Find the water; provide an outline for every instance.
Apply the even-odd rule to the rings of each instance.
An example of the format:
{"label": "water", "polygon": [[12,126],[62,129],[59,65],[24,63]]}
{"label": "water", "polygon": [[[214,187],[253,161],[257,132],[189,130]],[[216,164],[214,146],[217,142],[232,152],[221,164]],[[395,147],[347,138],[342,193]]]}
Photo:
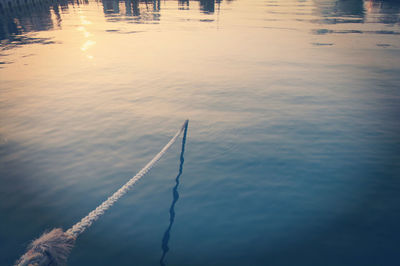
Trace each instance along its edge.
{"label": "water", "polygon": [[400,150],[400,4],[396,1],[349,0],[279,1],[244,0],[228,1],[66,1],[50,1],[6,11],[0,14],[0,265],[11,265],[24,251],[28,243],[47,229],[58,227],[68,229],[115,191],[151,159],[176,131],[186,118],[190,119],[183,162],[181,158],[181,144],[177,142],[155,168],[87,231],[79,238],[69,260],[69,265],[236,265],[394,265],[398,262],[400,230],[399,160]]}

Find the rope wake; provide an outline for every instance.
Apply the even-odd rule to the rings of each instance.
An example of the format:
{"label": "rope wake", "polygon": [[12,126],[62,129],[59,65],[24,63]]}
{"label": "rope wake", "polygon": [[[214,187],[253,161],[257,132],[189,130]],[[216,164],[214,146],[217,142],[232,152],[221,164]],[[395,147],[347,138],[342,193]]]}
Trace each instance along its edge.
{"label": "rope wake", "polygon": [[149,171],[161,158],[174,143],[182,132],[186,132],[188,125],[188,120],[186,120],[182,126],[172,138],[153,159],[149,162],[133,177],[117,191],[100,205],[65,232],[59,228],[54,229],[44,234],[29,245],[28,250],[14,265],[23,266],[35,265],[40,266],[49,266],[64,265],[66,262],[69,254],[78,236],[91,226],[93,222],[97,220],[102,215],[119,199],[129,191],[135,183]]}

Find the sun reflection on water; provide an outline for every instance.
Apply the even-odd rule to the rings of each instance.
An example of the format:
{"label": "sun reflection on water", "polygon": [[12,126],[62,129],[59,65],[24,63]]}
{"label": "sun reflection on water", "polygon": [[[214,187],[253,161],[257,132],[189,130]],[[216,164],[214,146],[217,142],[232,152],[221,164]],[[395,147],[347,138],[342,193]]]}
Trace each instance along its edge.
{"label": "sun reflection on water", "polygon": [[[81,31],[83,34],[85,38],[93,37],[93,34],[88,31],[86,27],[92,24],[92,22],[87,19],[86,16],[81,15],[79,18],[82,26],[78,26],[78,31]],[[96,41],[89,39],[90,40],[86,40],[82,45],[80,49],[84,52],[88,52],[89,49],[96,44]],[[90,60],[94,58],[94,56],[90,54],[86,54],[86,58],[90,59]]]}

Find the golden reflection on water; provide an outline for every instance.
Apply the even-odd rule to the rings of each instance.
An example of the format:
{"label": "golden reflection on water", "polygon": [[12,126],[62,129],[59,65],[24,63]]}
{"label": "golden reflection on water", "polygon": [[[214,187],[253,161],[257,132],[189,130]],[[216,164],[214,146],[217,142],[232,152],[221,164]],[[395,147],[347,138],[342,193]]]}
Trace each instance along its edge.
{"label": "golden reflection on water", "polygon": [[[85,38],[94,37],[92,36],[94,35],[87,31],[88,30],[84,27],[92,24],[92,22],[88,20],[87,20],[85,16],[81,15],[80,18],[81,24],[86,26],[79,26],[78,29],[78,30],[83,32]],[[91,40],[86,40],[81,47],[81,49],[83,52],[87,52],[90,47],[95,45],[96,43],[96,41],[94,41],[90,39]],[[89,59],[93,59],[94,58],[92,55],[88,54],[85,56]]]}
{"label": "golden reflection on water", "polygon": [[[67,110],[96,110],[94,116],[106,115],[113,112],[133,113],[139,117],[177,117],[180,111],[185,110],[187,116],[205,118],[209,115],[227,122],[241,121],[245,117],[251,119],[254,114],[245,111],[238,113],[233,109],[215,107],[207,94],[223,95],[225,91],[215,91],[215,84],[220,84],[249,87],[263,80],[274,79],[290,80],[300,72],[312,69],[317,65],[326,66],[326,62],[338,65],[400,65],[395,57],[383,52],[380,47],[398,48],[398,34],[376,35],[378,29],[396,31],[398,26],[368,23],[331,23],[335,14],[335,1],[310,1],[306,2],[282,1],[279,5],[267,4],[263,1],[250,2],[242,1],[214,3],[218,7],[204,6],[199,2],[183,6],[176,1],[156,2],[107,2],[90,1],[86,4],[70,5],[61,10],[53,6],[44,21],[48,30],[29,30],[29,24],[22,18],[15,18],[15,25],[27,24],[25,36],[51,39],[54,43],[45,45],[37,43],[23,45],[1,52],[9,64],[4,64],[0,70],[3,90],[0,97],[12,103],[13,108],[6,108],[7,116],[1,116],[10,123],[3,123],[2,130],[4,135],[15,135],[16,128],[11,129],[16,116],[38,117],[49,122],[52,118],[45,118],[44,111],[51,106],[67,119],[74,119],[74,113]],[[353,9],[343,4],[336,20],[347,18],[352,20],[367,21],[371,19],[373,1],[364,1],[365,11],[358,1]],[[370,49],[369,53],[353,58],[350,63],[348,53],[356,54],[363,49]],[[282,85],[276,84],[268,88],[268,92],[282,92]],[[237,106],[240,101],[227,103],[223,100],[218,105]],[[114,86],[122,90],[121,94],[113,93]],[[265,95],[266,91],[252,91],[256,95]],[[253,106],[263,105],[254,99]],[[320,89],[313,86],[313,92],[318,93]],[[38,22],[37,28],[45,28]],[[203,108],[210,101],[210,107]],[[54,101],[63,105],[53,105]],[[312,75],[311,79],[320,80]]]}

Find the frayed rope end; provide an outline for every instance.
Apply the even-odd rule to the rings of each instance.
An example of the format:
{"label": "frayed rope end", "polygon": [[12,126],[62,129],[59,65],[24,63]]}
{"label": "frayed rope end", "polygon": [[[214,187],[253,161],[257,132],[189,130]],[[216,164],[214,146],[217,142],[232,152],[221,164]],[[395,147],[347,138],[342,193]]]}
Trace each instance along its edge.
{"label": "frayed rope end", "polygon": [[76,237],[66,233],[60,228],[56,228],[44,234],[29,245],[28,250],[15,264],[17,266],[52,266],[65,265],[69,254],[74,245]]}

